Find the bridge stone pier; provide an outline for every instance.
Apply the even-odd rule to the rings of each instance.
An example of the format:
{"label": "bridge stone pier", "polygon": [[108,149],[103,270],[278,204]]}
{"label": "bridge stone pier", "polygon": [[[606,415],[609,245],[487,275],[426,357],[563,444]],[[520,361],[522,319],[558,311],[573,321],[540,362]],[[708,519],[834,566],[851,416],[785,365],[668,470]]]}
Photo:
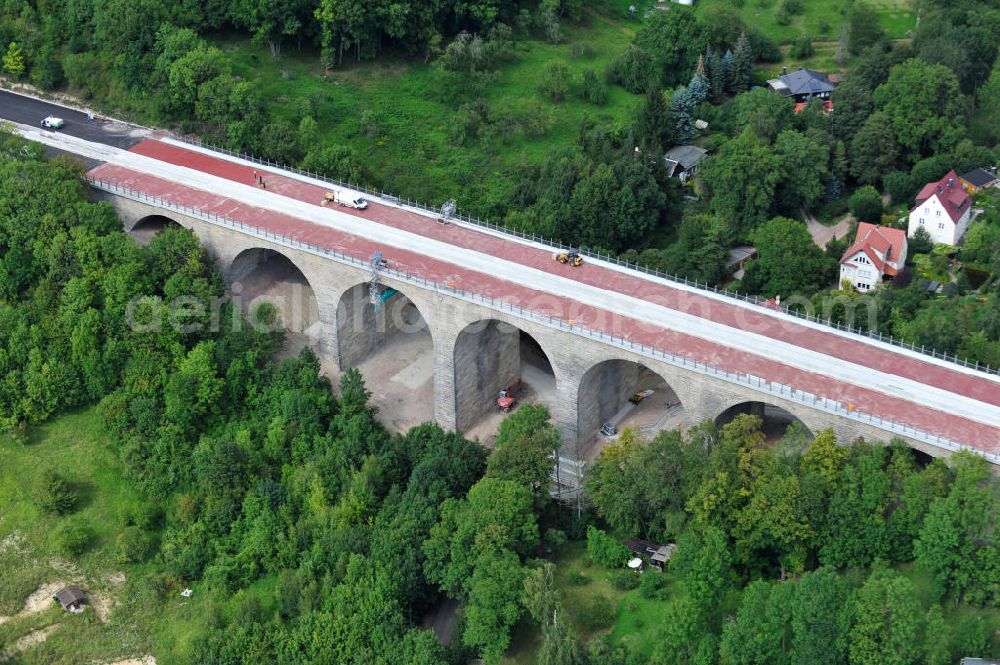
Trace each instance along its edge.
{"label": "bridge stone pier", "polygon": [[[861,439],[886,441],[898,435],[915,448],[935,457],[950,452],[920,439],[895,433],[831,408],[829,402],[762,382],[758,384],[693,363],[685,363],[575,329],[563,321],[552,321],[503,304],[481,301],[386,270],[378,273],[377,280],[387,299],[376,309],[368,298],[372,268],[359,261],[341,260],[293,242],[227,226],[213,221],[104,191],[95,195],[113,204],[128,231],[154,217],[166,217],[193,232],[219,264],[228,283],[235,285],[263,262],[280,255],[301,272],[316,299],[317,322],[311,327],[314,350],[324,361],[341,371],[356,365],[397,336],[429,333],[433,350],[434,419],[444,427],[464,432],[493,409],[498,392],[518,379],[522,361],[521,338],[530,336],[548,359],[555,382],[553,418],[563,436],[562,458],[573,461],[591,458],[593,441],[602,423],[613,417],[636,391],[654,385],[683,409],[683,422],[690,426],[715,419],[737,405],[748,403],[747,411],[763,408],[752,404],[766,404],[783,409],[814,434],[831,427],[841,442]],[[392,250],[386,247],[385,257],[391,268]]]}

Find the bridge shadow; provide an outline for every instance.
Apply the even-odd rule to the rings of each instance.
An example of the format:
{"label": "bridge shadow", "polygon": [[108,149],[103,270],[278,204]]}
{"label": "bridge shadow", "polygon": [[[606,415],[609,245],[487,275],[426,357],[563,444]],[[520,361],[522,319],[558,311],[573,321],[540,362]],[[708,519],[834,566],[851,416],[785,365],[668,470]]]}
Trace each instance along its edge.
{"label": "bridge shadow", "polygon": [[428,325],[420,309],[406,294],[384,285],[377,285],[374,305],[370,284],[364,283],[348,289],[340,299],[337,312],[337,337],[341,368],[358,368],[372,394],[371,404],[377,408],[382,421],[391,432],[403,432],[419,424],[434,420],[434,372],[435,368],[434,341]]}
{"label": "bridge shadow", "polygon": [[640,363],[622,359],[610,359],[594,364],[582,377],[578,394],[578,430],[582,458],[589,460],[596,459],[607,445],[615,441],[625,427],[636,430],[645,438],[652,438],[662,431],[683,426],[685,419],[684,407],[678,395],[662,376]]}
{"label": "bridge shadow", "polygon": [[129,229],[129,233],[138,244],[142,246],[147,246],[152,239],[163,231],[168,228],[184,228],[179,223],[168,217],[161,215],[151,215],[141,219]]}
{"label": "bridge shadow", "polygon": [[456,407],[456,420],[459,430],[469,439],[477,439],[487,446],[493,446],[501,421],[524,404],[538,404],[546,407],[551,415],[555,414],[557,389],[555,372],[548,355],[535,337],[517,327],[495,319],[484,319],[467,325],[458,336],[453,353]]}
{"label": "bridge shadow", "polygon": [[761,418],[763,424],[761,429],[768,443],[776,443],[786,436],[793,427],[808,434],[810,440],[814,435],[799,418],[785,409],[765,402],[747,401],[729,407],[715,418],[716,427],[721,427],[731,422],[738,416],[744,414],[754,415]]}

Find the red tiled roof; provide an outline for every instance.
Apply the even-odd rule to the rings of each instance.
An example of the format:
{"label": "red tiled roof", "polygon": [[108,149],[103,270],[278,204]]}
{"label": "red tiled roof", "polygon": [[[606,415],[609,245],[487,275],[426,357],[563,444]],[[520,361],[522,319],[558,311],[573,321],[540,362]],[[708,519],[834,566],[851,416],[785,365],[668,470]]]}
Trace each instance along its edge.
{"label": "red tiled roof", "polygon": [[[842,264],[859,251],[863,251],[872,263],[883,273],[892,276],[897,275],[897,269],[891,265],[889,261],[895,262],[901,254],[901,249],[906,241],[905,233],[901,230],[877,225],[860,221],[854,243],[845,253],[841,260]],[[885,261],[879,258],[879,254],[885,257]]]}
{"label": "red tiled roof", "polygon": [[933,196],[937,197],[955,224],[969,208],[971,204],[971,200],[968,194],[961,186],[957,174],[952,169],[939,181],[926,184],[916,198],[916,205],[911,212]]}

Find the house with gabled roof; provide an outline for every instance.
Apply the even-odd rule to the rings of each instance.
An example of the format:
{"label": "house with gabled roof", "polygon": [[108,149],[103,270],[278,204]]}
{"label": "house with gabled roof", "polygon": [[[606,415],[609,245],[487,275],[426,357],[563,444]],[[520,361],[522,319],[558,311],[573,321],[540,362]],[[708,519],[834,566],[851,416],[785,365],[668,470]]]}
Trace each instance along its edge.
{"label": "house with gabled roof", "polygon": [[767,82],[769,89],[783,96],[793,98],[796,103],[804,103],[814,98],[828,100],[837,86],[827,75],[817,71],[804,68],[788,73],[784,73],[780,76]]}
{"label": "house with gabled roof", "polygon": [[902,230],[860,222],[854,242],[845,252],[840,261],[840,282],[848,281],[857,290],[863,292],[870,291],[883,281],[892,280],[904,267],[907,254],[907,238]]}
{"label": "house with gabled roof", "polygon": [[696,174],[699,166],[706,156],[707,151],[694,145],[682,145],[671,148],[664,156],[669,177],[678,177],[684,183]]}
{"label": "house with gabled roof", "polygon": [[916,205],[911,209],[909,216],[908,235],[912,237],[920,227],[927,231],[934,243],[953,245],[957,245],[967,229],[971,219],[972,209],[970,196],[961,185],[957,174],[952,169],[939,181],[926,184],[917,196],[915,201]]}

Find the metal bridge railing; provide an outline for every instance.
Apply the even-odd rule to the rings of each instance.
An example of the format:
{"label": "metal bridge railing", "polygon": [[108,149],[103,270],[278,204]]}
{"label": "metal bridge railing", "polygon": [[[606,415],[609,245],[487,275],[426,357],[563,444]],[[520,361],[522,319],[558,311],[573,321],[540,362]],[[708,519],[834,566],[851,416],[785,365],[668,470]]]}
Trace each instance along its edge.
{"label": "metal bridge railing", "polygon": [[[466,223],[511,237],[562,250],[574,250],[587,257],[612,264],[719,297],[759,305],[765,300],[756,296],[720,289],[716,286],[653,269],[642,264],[621,259],[615,255],[573,247],[555,240],[458,213],[450,217]],[[390,203],[415,209],[437,216],[443,215],[441,209],[421,202],[370,189],[362,185],[346,182],[317,173],[301,169],[226,148],[196,141],[183,136],[175,136],[175,140],[217,152],[260,165],[293,173],[332,185],[362,192],[370,197],[378,198]],[[860,328],[781,306],[780,311],[787,315],[840,331],[867,337],[873,340],[985,373],[1000,375],[1000,367],[996,368],[910,342],[903,341],[877,331]]]}
{"label": "metal bridge railing", "polygon": [[[894,435],[899,435],[955,452],[966,451],[981,455],[995,464],[1000,464],[1000,456],[909,425],[905,423],[863,412],[852,405],[848,405],[747,374],[735,373],[685,356],[681,356],[622,337],[587,328],[576,323],[522,307],[497,298],[463,290],[390,267],[382,267],[380,274],[452,297],[510,314],[628,351],[632,353],[746,387],[818,410],[868,424]],[[188,207],[111,182],[87,177],[92,186],[100,190],[181,213],[197,219],[240,231],[284,246],[320,255],[338,262],[366,270],[370,269],[370,261],[311,244],[258,227],[198,209]]]}

